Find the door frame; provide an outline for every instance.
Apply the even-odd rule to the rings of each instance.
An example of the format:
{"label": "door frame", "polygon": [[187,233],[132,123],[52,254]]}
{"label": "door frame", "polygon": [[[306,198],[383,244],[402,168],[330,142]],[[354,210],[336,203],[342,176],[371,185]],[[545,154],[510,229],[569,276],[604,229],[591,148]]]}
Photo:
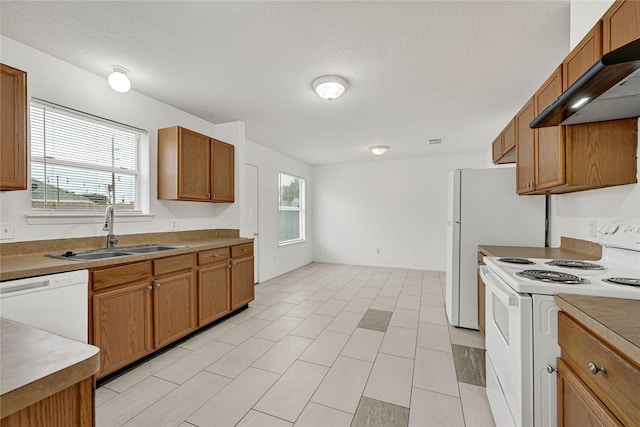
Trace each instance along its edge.
{"label": "door frame", "polygon": [[[256,173],[255,200],[255,212],[250,212],[247,205],[245,209],[245,215],[255,215],[256,220],[255,224],[256,228],[253,236],[248,236],[254,238],[254,281],[256,284],[260,282],[260,236],[260,203],[259,164],[248,161],[245,161],[244,169],[245,187],[246,194],[249,194],[248,182],[249,183],[247,169],[249,167],[255,167]],[[247,226],[246,216],[243,220]]]}

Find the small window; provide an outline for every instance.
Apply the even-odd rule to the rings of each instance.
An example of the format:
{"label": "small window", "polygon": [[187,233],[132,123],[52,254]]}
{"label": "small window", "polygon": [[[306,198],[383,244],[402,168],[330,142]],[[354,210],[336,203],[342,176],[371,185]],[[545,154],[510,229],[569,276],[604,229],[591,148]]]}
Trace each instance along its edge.
{"label": "small window", "polygon": [[32,210],[100,212],[104,210],[106,206],[112,204],[117,211],[140,211],[142,204],[140,198],[140,138],[144,131],[34,99],[30,108]]}
{"label": "small window", "polygon": [[305,202],[305,183],[304,179],[281,173],[280,172],[279,177],[280,200],[279,205],[280,231],[279,244],[285,244],[305,240],[304,208]]}

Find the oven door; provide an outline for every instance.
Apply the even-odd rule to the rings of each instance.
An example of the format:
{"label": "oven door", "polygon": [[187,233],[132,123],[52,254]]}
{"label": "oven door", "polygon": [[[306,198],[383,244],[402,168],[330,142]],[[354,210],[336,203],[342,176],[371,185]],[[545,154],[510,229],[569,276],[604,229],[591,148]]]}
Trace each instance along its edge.
{"label": "oven door", "polygon": [[483,266],[480,270],[481,276],[486,288],[485,300],[486,319],[487,396],[497,425],[532,426],[533,422],[532,310],[532,300],[530,295],[517,293],[505,282],[487,267]]}

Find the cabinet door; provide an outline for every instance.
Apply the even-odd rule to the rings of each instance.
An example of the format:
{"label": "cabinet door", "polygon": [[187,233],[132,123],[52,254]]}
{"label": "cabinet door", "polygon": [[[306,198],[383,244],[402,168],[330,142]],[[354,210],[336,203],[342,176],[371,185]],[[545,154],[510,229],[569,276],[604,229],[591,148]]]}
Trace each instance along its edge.
{"label": "cabinet door", "polygon": [[151,284],[147,281],[135,283],[120,289],[93,294],[93,344],[100,348],[100,370],[97,376],[103,376],[127,365],[139,359],[147,354],[152,350],[151,307]]}
{"label": "cabinet door", "polygon": [[0,63],[0,101],[0,190],[27,190],[27,149],[26,126],[27,92],[26,72],[14,68]]}
{"label": "cabinet door", "polygon": [[[564,127],[560,126],[551,127],[539,128],[535,134],[537,136],[535,145],[536,153],[536,177],[535,181],[536,189],[544,189],[565,184],[565,148]],[[562,92],[562,68],[560,65],[556,70],[534,96],[535,110],[536,116],[549,106],[552,102],[560,96]]]}
{"label": "cabinet door", "polygon": [[566,90],[570,86],[601,58],[602,54],[602,21],[598,22],[575,48],[571,52],[564,61],[562,66],[563,90]]}
{"label": "cabinet door", "polygon": [[234,146],[211,138],[211,155],[212,163],[211,176],[212,200],[222,202],[234,202]]}
{"label": "cabinet door", "polygon": [[517,180],[516,185],[516,190],[518,194],[528,193],[535,190],[535,131],[529,127],[529,123],[535,118],[533,97],[518,113],[515,118],[516,136],[516,176]]}
{"label": "cabinet door", "polygon": [[178,189],[178,199],[204,200],[209,200],[211,192],[210,185],[210,142],[208,137],[180,127],[178,160],[179,164]]}
{"label": "cabinet door", "polygon": [[494,164],[497,163],[502,156],[502,133],[500,133],[492,143],[492,160]]}
{"label": "cabinet door", "polygon": [[230,264],[224,263],[198,269],[198,303],[199,309],[198,322],[198,326],[202,326],[215,320],[230,312]]}
{"label": "cabinet door", "polygon": [[591,391],[562,359],[558,359],[558,380],[557,384],[558,390],[558,427],[580,427],[589,426],[594,427],[603,426],[623,426],[617,419]]}
{"label": "cabinet door", "polygon": [[254,256],[233,260],[231,261],[231,290],[232,310],[233,310],[249,303],[254,299]]}
{"label": "cabinet door", "polygon": [[154,298],[154,342],[155,348],[161,347],[191,332],[195,327],[193,320],[194,308],[194,303],[193,276],[191,272],[188,272],[171,276],[160,279],[155,279],[153,292]]}
{"label": "cabinet door", "polygon": [[636,0],[617,0],[603,16],[603,52],[607,53],[636,39],[640,38],[640,2]]}
{"label": "cabinet door", "polygon": [[515,140],[515,119],[512,119],[502,132],[503,143],[502,144],[502,155],[506,154],[510,150],[514,148],[516,143]]}

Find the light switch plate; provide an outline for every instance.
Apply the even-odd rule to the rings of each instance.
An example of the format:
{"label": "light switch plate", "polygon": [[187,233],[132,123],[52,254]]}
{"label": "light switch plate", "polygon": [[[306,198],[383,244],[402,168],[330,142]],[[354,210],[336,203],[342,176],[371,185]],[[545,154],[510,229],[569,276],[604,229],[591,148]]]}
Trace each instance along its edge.
{"label": "light switch plate", "polygon": [[13,239],[14,237],[14,223],[9,221],[4,221],[6,222],[0,222],[0,240]]}

